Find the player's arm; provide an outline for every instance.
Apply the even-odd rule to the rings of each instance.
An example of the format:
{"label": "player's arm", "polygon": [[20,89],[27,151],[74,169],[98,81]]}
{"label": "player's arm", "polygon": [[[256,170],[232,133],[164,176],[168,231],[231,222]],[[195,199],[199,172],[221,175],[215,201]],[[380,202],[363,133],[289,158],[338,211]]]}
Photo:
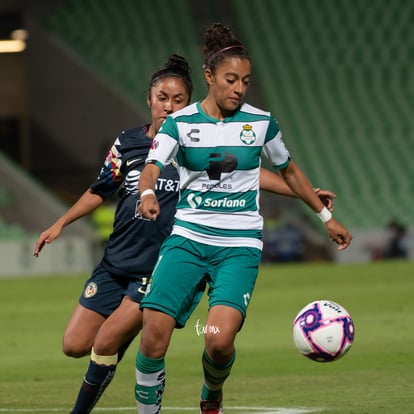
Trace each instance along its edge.
{"label": "player's arm", "polygon": [[138,213],[141,217],[146,218],[150,220],[156,220],[160,212],[160,208],[157,199],[155,195],[155,188],[157,180],[161,172],[160,168],[157,164],[153,163],[148,163],[144,168],[141,174],[139,181],[138,187],[140,195],[140,202],[138,206]]}
{"label": "player's arm", "polygon": [[341,250],[345,249],[350,243],[352,239],[352,236],[349,231],[333,218],[332,215],[316,194],[313,188],[307,178],[296,164],[291,160],[286,168],[280,170],[281,175],[291,190],[315,212],[321,219],[324,223],[331,240],[335,242],[339,245],[338,249]]}
{"label": "player's arm", "polygon": [[[294,197],[296,198],[297,196],[290,188],[284,180],[283,178],[267,169],[262,167],[260,170],[260,189],[266,191],[285,196]],[[315,188],[314,190],[324,205],[331,211],[333,211],[333,200],[336,196],[333,192],[326,190],[322,190],[319,188]]]}
{"label": "player's arm", "polygon": [[60,235],[64,227],[84,216],[89,214],[102,204],[104,200],[101,196],[92,192],[89,188],[66,213],[47,229],[41,233],[35,245],[33,255],[37,257],[45,244],[49,244]]}

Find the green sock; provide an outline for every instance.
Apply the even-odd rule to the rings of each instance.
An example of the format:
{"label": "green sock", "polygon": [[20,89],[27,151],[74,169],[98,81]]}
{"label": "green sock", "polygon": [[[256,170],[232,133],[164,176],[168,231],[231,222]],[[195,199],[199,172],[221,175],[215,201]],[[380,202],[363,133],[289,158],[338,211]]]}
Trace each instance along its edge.
{"label": "green sock", "polygon": [[202,387],[201,396],[201,400],[217,400],[221,397],[222,389],[223,385],[226,379],[230,374],[231,369],[233,364],[235,360],[236,354],[233,355],[229,362],[224,365],[217,365],[210,359],[205,350],[204,351],[202,357],[202,362],[204,374],[204,383]]}
{"label": "green sock", "polygon": [[136,377],[135,396],[140,414],[155,414],[160,413],[162,396],[165,388],[165,362],[164,358],[154,359],[146,357],[138,350],[136,361]]}

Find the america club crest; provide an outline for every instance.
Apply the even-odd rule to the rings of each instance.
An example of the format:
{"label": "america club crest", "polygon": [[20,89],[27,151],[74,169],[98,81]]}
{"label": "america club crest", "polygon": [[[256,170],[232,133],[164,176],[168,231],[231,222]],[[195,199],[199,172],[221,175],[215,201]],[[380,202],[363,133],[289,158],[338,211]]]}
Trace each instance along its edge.
{"label": "america club crest", "polygon": [[242,128],[243,128],[240,134],[240,138],[243,143],[247,145],[250,145],[254,143],[256,139],[256,135],[252,128],[252,126],[248,124],[244,124]]}
{"label": "america club crest", "polygon": [[83,296],[87,299],[92,297],[96,294],[98,289],[96,283],[94,282],[90,282],[86,287],[84,291]]}

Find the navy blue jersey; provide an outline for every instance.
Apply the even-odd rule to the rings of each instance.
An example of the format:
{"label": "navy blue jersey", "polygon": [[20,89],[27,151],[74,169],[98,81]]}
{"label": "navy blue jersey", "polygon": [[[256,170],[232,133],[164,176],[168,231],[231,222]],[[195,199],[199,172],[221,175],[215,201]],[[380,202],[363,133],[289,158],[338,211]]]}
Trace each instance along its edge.
{"label": "navy blue jersey", "polygon": [[139,202],[138,183],[148,153],[153,141],[145,135],[148,131],[148,125],[127,130],[122,132],[116,140],[108,154],[97,179],[90,187],[92,191],[105,199],[109,199],[118,192],[119,200],[116,210],[113,230],[106,245],[103,258],[101,264],[115,276],[134,278],[146,274],[151,274],[156,262],[161,244],[170,233],[172,228],[178,195],[179,180],[176,168],[170,164],[162,172],[157,182],[156,193],[161,212],[156,221],[150,221],[136,217],[136,207]]}

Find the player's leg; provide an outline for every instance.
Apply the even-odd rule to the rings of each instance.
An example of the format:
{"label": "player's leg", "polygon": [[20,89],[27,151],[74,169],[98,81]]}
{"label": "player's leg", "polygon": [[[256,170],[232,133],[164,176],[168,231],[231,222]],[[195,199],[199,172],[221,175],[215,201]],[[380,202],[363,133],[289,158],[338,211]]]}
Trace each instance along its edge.
{"label": "player's leg", "polygon": [[201,412],[216,413],[221,413],[222,393],[222,388],[226,379],[230,374],[236,355],[234,343],[237,334],[243,322],[243,316],[240,311],[231,307],[223,305],[217,305],[210,308],[204,329],[205,349],[202,355],[202,363],[204,375],[204,381],[201,392],[200,403]]}
{"label": "player's leg", "polygon": [[96,336],[93,346],[90,362],[80,389],[78,395],[72,414],[80,414],[89,413],[96,404],[115,375],[117,365],[122,357],[128,346],[138,333],[142,325],[142,313],[139,308],[139,304],[128,297],[124,297],[120,305],[106,320],[102,325]]}
{"label": "player's leg", "polygon": [[234,343],[235,338],[243,323],[256,280],[261,256],[260,249],[240,247],[234,248],[218,249],[212,261],[212,265],[209,269],[209,303],[210,307],[205,327],[205,349],[202,356],[202,362],[204,374],[204,383],[202,388],[200,405],[202,413],[221,413],[222,389],[224,382],[229,375],[236,356]]}
{"label": "player's leg", "polygon": [[76,358],[79,358],[90,354],[95,337],[101,326],[105,321],[106,317],[92,310],[86,308],[80,304],[77,304],[74,309],[63,336],[62,349],[65,355]]}
{"label": "player's leg", "polygon": [[96,334],[105,320],[120,304],[123,296],[123,287],[119,285],[109,272],[105,270],[102,266],[98,265],[94,270],[90,278],[85,282],[83,291],[79,299],[79,304],[75,307],[64,334],[63,339],[63,351],[66,355],[74,357],[81,357],[90,353]]}
{"label": "player's leg", "polygon": [[[126,343],[130,343],[140,331],[142,327],[142,312],[139,307],[139,303],[135,302],[130,297],[125,296],[120,305],[103,323],[96,336],[93,346],[95,353],[102,356],[106,356],[118,354],[121,348],[125,351],[124,347]],[[119,355],[117,356],[118,362],[121,359]]]}
{"label": "player's leg", "polygon": [[160,412],[161,403],[165,385],[165,357],[172,333],[176,325],[175,319],[171,316],[157,310],[149,308],[144,308],[143,312],[144,318],[144,329],[142,333],[140,347],[136,359],[136,377],[135,396],[139,414],[156,414]]}
{"label": "player's leg", "polygon": [[[94,370],[97,364],[92,367],[90,363],[87,372],[81,385],[76,404],[72,412],[78,414],[89,412],[87,407],[94,405],[92,403],[98,393],[102,382],[110,383],[115,371],[113,369],[115,358],[108,358],[100,359],[93,349],[93,345],[100,328],[101,328],[107,319],[121,304],[125,289],[124,283],[112,277],[110,273],[99,264],[95,269],[90,279],[86,281],[84,290],[79,300],[79,308],[84,308],[85,312],[78,312],[75,317],[71,318],[70,330],[66,332],[64,342],[68,337],[67,332],[73,338],[77,333],[79,342],[84,342],[88,338],[89,351],[91,352],[91,360],[97,362],[101,365],[108,365],[109,367],[104,373]],[[92,315],[96,314],[96,320],[100,319],[100,323],[98,329],[96,329],[98,323],[94,325]],[[89,332],[89,326],[95,328]],[[90,317],[83,318],[85,314]]]}
{"label": "player's leg", "polygon": [[136,397],[139,414],[159,414],[165,382],[165,357],[172,333],[176,326],[184,326],[188,318],[201,298],[204,288],[204,278],[206,266],[200,257],[205,257],[204,252],[200,253],[200,247],[182,237],[173,235],[169,237],[163,244],[148,292],[141,304],[143,311],[143,328],[140,347],[136,362]]}

